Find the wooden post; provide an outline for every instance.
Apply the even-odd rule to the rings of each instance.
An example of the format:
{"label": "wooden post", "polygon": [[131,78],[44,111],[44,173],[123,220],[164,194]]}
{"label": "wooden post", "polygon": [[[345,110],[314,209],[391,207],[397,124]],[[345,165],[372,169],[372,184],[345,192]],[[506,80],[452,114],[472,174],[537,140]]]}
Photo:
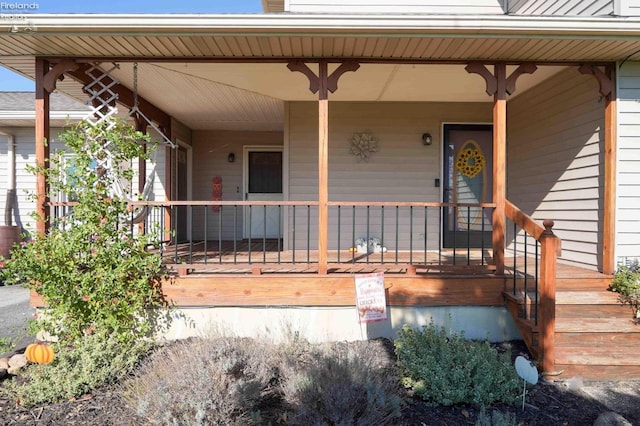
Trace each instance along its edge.
{"label": "wooden post", "polygon": [[[49,70],[49,62],[41,58],[36,58],[35,69],[36,67],[35,118],[35,139],[36,165],[45,169],[49,168],[50,150],[49,142],[50,140],[50,95],[45,86],[45,76]],[[48,205],[48,185],[46,175],[39,171],[36,176],[36,212],[39,218],[37,222],[36,229],[38,235],[44,235],[47,231],[49,227],[50,213],[50,209]]]}
{"label": "wooden post", "polygon": [[504,275],[505,227],[506,183],[506,102],[507,94],[511,95],[515,93],[517,79],[524,74],[532,74],[538,69],[534,63],[523,63],[507,77],[505,63],[495,63],[493,75],[482,63],[469,63],[465,68],[467,72],[478,74],[486,81],[486,94],[494,96],[493,117],[493,201],[496,205],[493,215],[493,230],[492,234],[493,256],[497,274]]}
{"label": "wooden post", "polygon": [[616,127],[617,129],[616,110],[617,110],[616,95],[617,91],[615,83],[615,63],[606,67],[606,72],[611,84],[611,89],[609,93],[606,97],[605,110],[604,171],[604,192],[603,196],[604,200],[603,237],[603,253],[602,272],[605,274],[613,274],[616,268],[615,253],[615,223],[616,201],[616,183],[617,145],[616,141],[617,137]]}
{"label": "wooden post", "polygon": [[328,105],[328,65],[326,61],[320,61],[319,66],[319,115],[318,172],[319,181],[318,188],[318,199],[319,203],[318,212],[318,275],[326,275],[328,271],[328,181],[328,142],[329,128]]}
{"label": "wooden post", "polygon": [[492,236],[493,250],[493,257],[496,268],[496,274],[500,275],[504,273],[505,229],[506,172],[506,63],[499,63],[495,65],[496,91],[494,95],[493,120],[493,201],[496,205],[493,214],[493,232]]}
{"label": "wooden post", "polygon": [[328,92],[334,93],[337,89],[339,79],[345,72],[355,71],[359,68],[359,64],[352,61],[344,62],[329,75],[328,70],[328,63],[325,59],[319,62],[319,71],[317,77],[307,65],[300,61],[292,61],[286,66],[293,72],[301,72],[309,79],[309,89],[313,94],[318,93],[319,99],[319,113],[318,118],[319,122],[318,167],[318,199],[319,203],[318,214],[318,275],[326,275],[328,271],[328,145],[329,139]]}
{"label": "wooden post", "polygon": [[[173,201],[173,180],[172,165],[174,160],[175,150],[168,146],[165,149],[165,182],[164,186],[165,194],[165,201]],[[171,207],[166,207],[164,213],[164,223],[165,241],[169,241],[172,239],[171,232],[173,228],[171,223],[173,216]],[[167,128],[161,128],[162,132],[171,139],[171,127]],[[176,237],[176,245],[177,243],[177,235]],[[155,149],[161,149],[159,147]]]}
{"label": "wooden post", "polygon": [[540,295],[538,317],[539,336],[540,358],[542,371],[548,373],[553,373],[555,370],[555,313],[556,275],[557,251],[559,248],[559,240],[553,233],[552,228],[555,223],[551,220],[545,220],[543,223],[545,230],[540,238],[541,252],[539,283],[539,291]]}
{"label": "wooden post", "polygon": [[616,201],[616,179],[617,121],[616,117],[617,109],[616,99],[617,95],[615,70],[617,65],[613,64],[606,65],[604,73],[597,65],[585,63],[579,67],[578,71],[583,74],[593,76],[598,83],[600,95],[605,99],[604,162],[603,226],[602,273],[607,274],[614,274],[616,265],[615,256],[615,223]]}

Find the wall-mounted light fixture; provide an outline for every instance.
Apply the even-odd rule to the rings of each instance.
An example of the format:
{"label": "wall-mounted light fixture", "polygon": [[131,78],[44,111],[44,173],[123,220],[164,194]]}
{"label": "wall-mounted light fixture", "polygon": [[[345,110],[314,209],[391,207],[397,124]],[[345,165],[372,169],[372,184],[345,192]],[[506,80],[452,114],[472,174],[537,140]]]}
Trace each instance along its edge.
{"label": "wall-mounted light fixture", "polygon": [[433,139],[432,141],[432,137],[430,133],[424,133],[422,136],[423,145],[428,146],[432,145]]}
{"label": "wall-mounted light fixture", "polygon": [[233,163],[235,160],[235,155],[232,151],[232,153],[229,153],[227,157],[227,161],[230,163]]}

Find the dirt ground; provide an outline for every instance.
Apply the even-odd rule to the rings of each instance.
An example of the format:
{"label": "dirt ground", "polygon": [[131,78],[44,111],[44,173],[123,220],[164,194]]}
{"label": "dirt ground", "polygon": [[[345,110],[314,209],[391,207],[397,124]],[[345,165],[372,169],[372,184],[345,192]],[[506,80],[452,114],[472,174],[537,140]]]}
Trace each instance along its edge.
{"label": "dirt ground", "polygon": [[[524,411],[521,406],[496,405],[488,409],[514,414],[518,422],[524,425],[542,425],[546,426],[561,425],[592,425],[601,413],[614,412],[622,416],[632,425],[640,425],[640,381],[600,382],[583,382],[579,377],[565,382],[541,382],[528,391]],[[27,410],[16,406],[0,392],[0,425],[144,425],[153,424],[150,419],[139,418],[118,395],[116,386],[108,386],[73,401],[39,407]],[[433,407],[408,397],[401,417],[396,424],[401,425],[474,425],[478,417],[479,408],[473,406]],[[514,349],[518,351],[518,343]]]}

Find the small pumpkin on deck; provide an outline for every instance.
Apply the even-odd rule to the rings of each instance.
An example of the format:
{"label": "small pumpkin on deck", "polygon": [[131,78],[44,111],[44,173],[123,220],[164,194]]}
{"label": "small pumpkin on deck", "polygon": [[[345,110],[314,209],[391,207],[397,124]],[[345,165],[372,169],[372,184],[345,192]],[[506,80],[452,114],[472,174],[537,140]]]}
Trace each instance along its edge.
{"label": "small pumpkin on deck", "polygon": [[55,356],[53,349],[48,345],[43,342],[37,342],[27,346],[25,353],[27,360],[40,364],[46,364],[50,363],[54,360]]}

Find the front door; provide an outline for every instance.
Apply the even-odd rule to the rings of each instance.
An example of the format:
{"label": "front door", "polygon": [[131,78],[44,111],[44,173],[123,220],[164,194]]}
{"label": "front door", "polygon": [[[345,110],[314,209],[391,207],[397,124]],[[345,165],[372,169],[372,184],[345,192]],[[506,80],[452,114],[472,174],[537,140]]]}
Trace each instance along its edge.
{"label": "front door", "polygon": [[[245,199],[251,201],[283,201],[283,154],[282,147],[248,147],[244,149],[245,171]],[[244,208],[244,238],[282,238],[282,221],[284,210],[277,206],[253,206]]]}
{"label": "front door", "polygon": [[[493,176],[492,159],[492,152],[493,138],[491,125],[461,124],[445,124],[444,129],[444,169],[443,202],[448,203],[476,204],[492,202],[492,180]],[[461,206],[457,208],[450,207],[444,208],[443,223],[443,247],[448,248],[469,246],[473,248],[491,247],[492,237],[492,209],[476,207]]]}

